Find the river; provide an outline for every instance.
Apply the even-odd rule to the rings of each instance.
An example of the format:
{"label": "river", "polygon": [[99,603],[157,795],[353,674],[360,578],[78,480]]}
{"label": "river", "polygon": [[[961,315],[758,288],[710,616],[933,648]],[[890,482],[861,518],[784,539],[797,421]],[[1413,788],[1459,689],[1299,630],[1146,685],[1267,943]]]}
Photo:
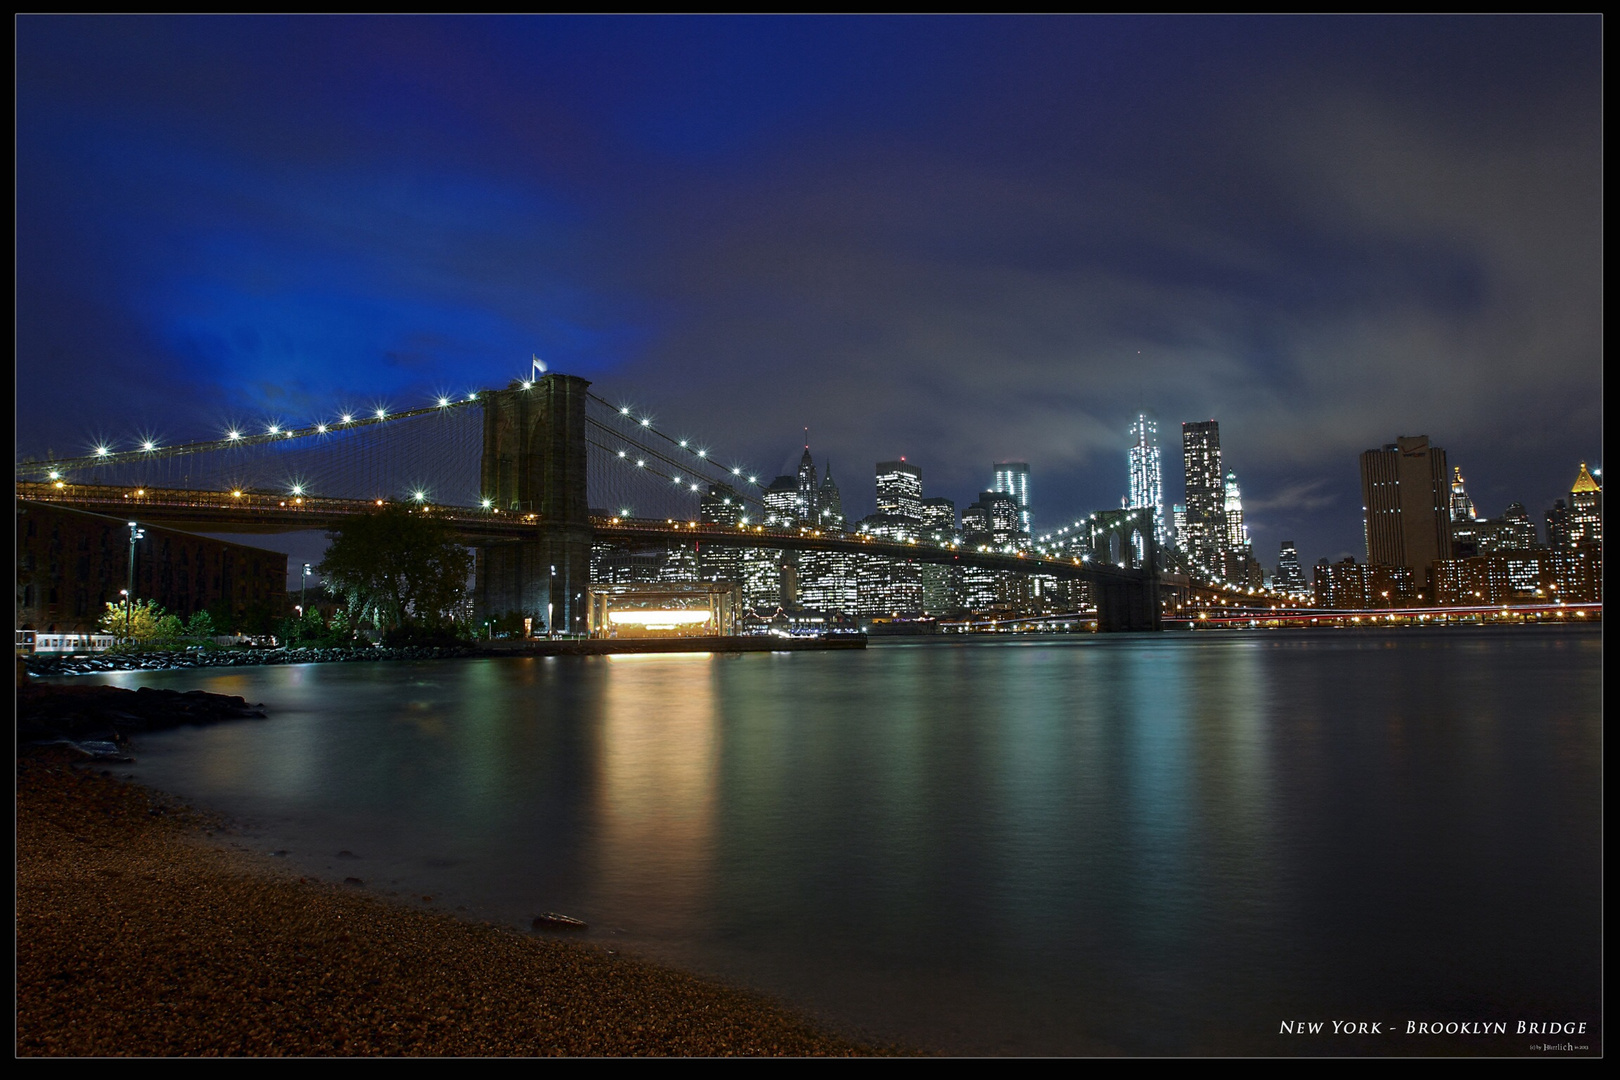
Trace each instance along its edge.
{"label": "river", "polygon": [[[758,988],[852,1034],[963,1054],[1537,1054],[1518,1023],[1586,1022],[1568,1042],[1601,1051],[1601,630],[1533,628],[1270,631],[876,642],[864,652],[487,659],[107,674],[93,681],[214,691],[264,702],[270,718],[142,736],[130,774],[239,822],[239,840],[316,876],[524,928],[543,910],[588,920],[584,939]],[[1430,1037],[1409,1023],[1504,1023]],[[1333,1035],[1333,1020],[1372,1027]]]}

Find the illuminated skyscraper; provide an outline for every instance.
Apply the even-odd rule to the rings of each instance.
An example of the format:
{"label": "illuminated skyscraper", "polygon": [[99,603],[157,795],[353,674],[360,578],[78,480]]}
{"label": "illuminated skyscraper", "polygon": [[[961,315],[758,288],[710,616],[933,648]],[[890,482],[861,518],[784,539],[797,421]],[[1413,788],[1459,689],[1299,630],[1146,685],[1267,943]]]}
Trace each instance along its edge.
{"label": "illuminated skyscraper", "polygon": [[1453,477],[1451,485],[1450,518],[1453,523],[1460,523],[1474,520],[1477,516],[1475,505],[1467,494],[1460,472],[1460,467],[1453,467]]}
{"label": "illuminated skyscraper", "polygon": [[1276,589],[1297,594],[1306,593],[1306,582],[1294,540],[1283,540],[1281,544],[1277,569],[1272,583]]}
{"label": "illuminated skyscraper", "polygon": [[916,522],[922,522],[922,484],[920,470],[917,466],[907,463],[903,457],[896,461],[879,462],[876,467],[876,494],[877,514],[897,517]]}
{"label": "illuminated skyscraper", "polygon": [[1197,563],[1207,569],[1218,570],[1225,533],[1225,496],[1218,422],[1211,421],[1182,423],[1186,498],[1186,524],[1181,548]]}
{"label": "illuminated skyscraper", "polygon": [[1577,478],[1571,490],[1569,539],[1571,544],[1602,543],[1602,493],[1601,488],[1587,469],[1586,463],[1582,461]]}
{"label": "illuminated skyscraper", "polygon": [[1223,551],[1247,555],[1250,549],[1248,534],[1244,523],[1240,489],[1235,472],[1229,470],[1225,475],[1223,487],[1224,491],[1223,502],[1226,530]]}
{"label": "illuminated skyscraper", "polygon": [[809,523],[816,521],[818,495],[817,470],[806,442],[797,472],[797,489],[798,517],[801,522]]}
{"label": "illuminated skyscraper", "polygon": [[1017,532],[1030,533],[1029,466],[1026,462],[1001,462],[994,465],[994,491],[1012,496],[1020,514]]}
{"label": "illuminated skyscraper", "polygon": [[1144,412],[1137,415],[1130,428],[1132,444],[1128,453],[1131,508],[1150,508],[1153,515],[1155,535],[1160,545],[1167,546],[1171,544],[1169,524],[1166,517],[1162,486],[1161,452],[1158,444],[1156,419]]}
{"label": "illuminated skyscraper", "polygon": [[1445,450],[1430,445],[1428,436],[1402,437],[1378,450],[1369,450],[1360,455],[1368,564],[1408,567],[1420,591],[1429,592],[1428,580],[1434,562],[1452,557],[1451,494]]}
{"label": "illuminated skyscraper", "polygon": [[816,521],[821,528],[840,530],[845,529],[845,519],[841,501],[841,494],[834,480],[829,460],[825,475],[817,491],[817,504]]}

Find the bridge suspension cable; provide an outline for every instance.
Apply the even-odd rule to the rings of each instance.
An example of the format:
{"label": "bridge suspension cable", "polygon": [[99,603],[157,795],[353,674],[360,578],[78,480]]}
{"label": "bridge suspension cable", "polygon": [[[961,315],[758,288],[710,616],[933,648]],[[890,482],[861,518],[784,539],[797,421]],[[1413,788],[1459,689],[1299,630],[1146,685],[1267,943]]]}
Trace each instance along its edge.
{"label": "bridge suspension cable", "polygon": [[[707,478],[709,483],[722,484],[755,501],[760,501],[753,491],[764,492],[766,485],[759,482],[758,475],[738,465],[725,466],[719,462],[709,448],[691,445],[695,440],[675,438],[654,426],[650,417],[644,414],[638,418],[631,407],[626,405],[617,406],[593,393],[588,393],[589,398],[607,410],[615,421],[628,421],[631,428],[639,435],[650,435],[680,452],[679,456],[690,458],[704,468],[717,470],[721,475],[720,479]],[[601,421],[592,421],[628,441],[631,437]],[[683,466],[691,471],[696,467],[687,461]],[[679,460],[671,460],[672,464],[680,466]]]}

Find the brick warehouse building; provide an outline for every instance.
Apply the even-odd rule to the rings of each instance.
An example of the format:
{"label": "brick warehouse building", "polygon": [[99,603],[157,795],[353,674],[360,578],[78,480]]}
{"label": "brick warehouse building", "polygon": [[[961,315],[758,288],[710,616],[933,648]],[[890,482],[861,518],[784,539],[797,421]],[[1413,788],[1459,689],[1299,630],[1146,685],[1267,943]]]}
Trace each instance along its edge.
{"label": "brick warehouse building", "polygon": [[[129,532],[126,520],[38,502],[16,502],[16,628],[73,632],[94,630],[108,602],[121,602],[129,572]],[[145,536],[135,547],[135,599],[152,600],[183,619],[200,610],[229,615],[239,625],[219,627],[223,631],[254,629],[287,612],[287,555],[174,530],[143,525]]]}

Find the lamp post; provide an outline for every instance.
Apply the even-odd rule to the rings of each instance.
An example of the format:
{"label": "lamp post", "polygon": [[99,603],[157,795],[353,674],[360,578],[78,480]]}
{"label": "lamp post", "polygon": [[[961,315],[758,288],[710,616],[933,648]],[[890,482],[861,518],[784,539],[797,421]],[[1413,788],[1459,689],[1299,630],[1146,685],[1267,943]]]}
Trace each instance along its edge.
{"label": "lamp post", "polygon": [[126,641],[131,639],[132,625],[133,586],[136,544],[144,535],[144,529],[140,528],[137,522],[131,520],[127,525],[130,531],[127,588],[125,592],[126,602]]}
{"label": "lamp post", "polygon": [[307,609],[307,580],[312,570],[312,564],[305,562],[302,566],[301,597],[300,606],[300,614],[302,617]]}

